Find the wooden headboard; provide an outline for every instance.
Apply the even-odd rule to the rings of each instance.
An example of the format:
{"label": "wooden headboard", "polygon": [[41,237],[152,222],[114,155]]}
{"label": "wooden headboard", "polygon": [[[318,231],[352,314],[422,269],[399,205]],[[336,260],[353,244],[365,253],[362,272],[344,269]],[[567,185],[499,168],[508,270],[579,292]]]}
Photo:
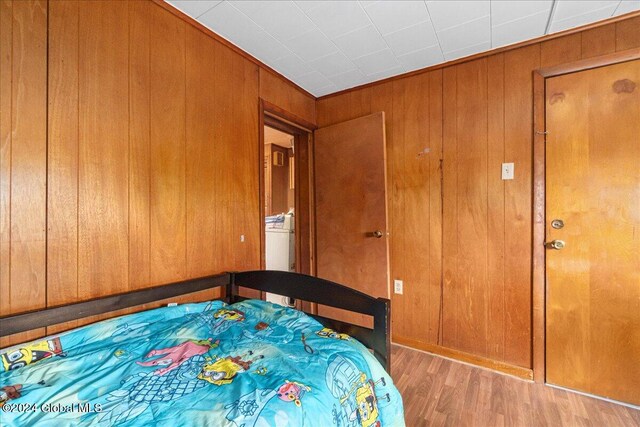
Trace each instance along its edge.
{"label": "wooden headboard", "polygon": [[390,300],[382,298],[376,298],[340,284],[304,274],[280,271],[248,271],[244,272],[232,272],[173,283],[145,289],[113,295],[76,303],[0,317],[0,337],[100,314],[103,314],[139,305],[200,291],[221,287],[225,288],[224,300],[230,304],[247,298],[239,296],[239,287],[274,293],[305,301],[329,306],[372,316],[374,320],[372,329],[320,316],[308,314],[325,326],[354,337],[371,350],[388,372],[390,368]]}

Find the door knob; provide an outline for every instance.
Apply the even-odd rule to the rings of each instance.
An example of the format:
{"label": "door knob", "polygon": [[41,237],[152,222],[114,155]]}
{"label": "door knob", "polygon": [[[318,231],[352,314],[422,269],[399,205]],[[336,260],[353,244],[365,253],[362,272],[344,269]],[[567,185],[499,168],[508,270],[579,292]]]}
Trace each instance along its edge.
{"label": "door knob", "polygon": [[372,232],[373,237],[380,238],[384,237],[383,236],[383,232],[379,230],[377,230]]}
{"label": "door knob", "polygon": [[554,241],[544,243],[545,248],[549,249],[560,250],[564,248],[566,243],[562,240],[552,240]]}

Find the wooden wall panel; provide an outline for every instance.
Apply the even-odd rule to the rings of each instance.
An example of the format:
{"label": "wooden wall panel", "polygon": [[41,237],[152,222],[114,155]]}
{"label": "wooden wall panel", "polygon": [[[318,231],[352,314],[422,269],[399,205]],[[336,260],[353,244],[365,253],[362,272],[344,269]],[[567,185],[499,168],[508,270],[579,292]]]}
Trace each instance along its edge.
{"label": "wooden wall panel", "polygon": [[290,83],[271,72],[260,67],[259,74],[259,93],[261,98],[281,108],[310,123],[316,123],[316,103],[314,98],[308,94],[301,92]]}
{"label": "wooden wall panel", "polygon": [[78,103],[79,119],[78,175],[78,298],[85,299],[111,293],[123,292],[128,289],[128,242],[122,237],[128,234],[128,149],[129,127],[128,82],[128,33],[121,29],[128,26],[128,8],[118,3],[104,1],[80,2],[79,19]]}
{"label": "wooden wall panel", "polygon": [[11,153],[12,91],[13,7],[13,2],[2,0],[0,4],[0,313],[9,313],[11,309],[10,300],[11,285],[10,264],[11,238],[10,230],[11,226]]}
{"label": "wooden wall panel", "polygon": [[582,39],[582,32],[573,34],[540,43],[541,53],[541,67],[549,67],[563,63],[572,62],[581,59]]}
{"label": "wooden wall panel", "polygon": [[[0,1],[0,126],[0,314],[59,304],[223,271],[259,268],[261,226],[259,212],[258,110],[260,97],[310,122],[315,122],[315,100],[278,77],[265,73],[261,92],[259,66],[153,1],[104,1],[82,2],[63,0],[49,3],[41,1],[16,1]],[[45,334],[44,329],[2,339],[1,346]],[[49,333],[108,317],[98,316],[48,328]],[[199,299],[219,296],[218,291],[199,294]]]}
{"label": "wooden wall panel", "polygon": [[[318,127],[334,124],[378,111],[386,113],[389,192],[390,265],[392,279],[404,279],[404,295],[392,295],[392,325],[394,341],[492,366],[493,360],[504,366],[531,368],[531,315],[532,117],[532,70],[640,46],[640,18],[636,17],[600,27],[437,70],[384,82],[320,99],[317,106]],[[515,162],[515,180],[502,182],[500,171],[502,162]],[[415,158],[419,146],[430,146],[428,173]],[[442,176],[435,165],[444,158]],[[442,152],[436,155],[439,139]]]}
{"label": "wooden wall panel", "polygon": [[505,94],[505,68],[504,53],[487,58],[487,72],[488,76],[487,85],[488,108],[487,113],[488,120],[487,127],[488,142],[487,149],[487,240],[488,249],[487,254],[487,277],[489,288],[489,303],[487,309],[487,344],[486,356],[491,359],[504,360],[506,312],[505,301],[505,235],[504,231],[505,217],[505,183],[501,178],[501,164],[506,161],[505,156],[504,132],[505,108],[504,100]]}
{"label": "wooden wall panel", "polygon": [[152,10],[153,22],[151,29],[151,39],[153,43],[150,54],[150,68],[154,72],[151,80],[150,115],[150,241],[151,254],[150,269],[152,283],[166,283],[186,278],[186,251],[185,142],[186,138],[185,121],[186,100],[185,95],[185,24],[166,11],[155,6]]}
{"label": "wooden wall panel", "polygon": [[505,248],[505,306],[508,310],[505,320],[505,361],[523,367],[531,366],[531,285],[532,241],[532,129],[533,105],[532,70],[540,67],[540,50],[537,44],[505,53],[505,95],[504,103],[505,121],[505,161],[514,162],[516,166],[515,180],[505,182],[504,204],[505,208],[504,242]]}
{"label": "wooden wall panel", "polygon": [[151,78],[152,74],[150,56],[152,42],[151,35],[151,27],[153,23],[151,11],[152,5],[147,2],[134,1],[129,3],[129,166],[129,222],[128,226],[129,276],[129,288],[133,290],[151,285],[150,196],[151,165],[150,160],[150,133],[151,123],[150,116]]}
{"label": "wooden wall panel", "polygon": [[[231,131],[236,133],[227,143],[233,147],[233,160],[230,164],[234,179],[234,185],[232,192],[235,198],[233,206],[234,232],[231,238],[234,244],[229,248],[235,256],[234,269],[243,270],[259,268],[260,264],[260,236],[264,226],[260,221],[259,186],[259,174],[262,170],[263,164],[259,158],[256,143],[259,137],[259,120],[256,102],[259,96],[259,71],[255,64],[242,57],[235,55],[232,75],[235,91],[240,97],[234,105],[234,120],[226,126],[232,125]],[[260,296],[258,291],[246,290],[246,294],[255,297]],[[239,237],[244,235],[244,241]]]}
{"label": "wooden wall panel", "polygon": [[620,51],[640,47],[640,16],[632,18],[616,23],[616,51]]}
{"label": "wooden wall panel", "polygon": [[[443,69],[443,138],[442,207],[442,234],[443,238],[442,251],[442,264],[443,268],[442,285],[442,299],[441,338],[437,344],[456,349],[458,340],[457,301],[460,296],[457,273],[458,255],[459,246],[457,241],[458,231],[458,223],[456,213],[458,209],[458,189],[456,184],[458,172],[457,103],[457,67]],[[444,244],[444,239],[453,237],[455,240],[449,244]]]}
{"label": "wooden wall panel", "polygon": [[[58,305],[78,298],[78,154],[79,111],[78,100],[78,54],[79,36],[78,32],[79,4],[75,1],[62,1],[50,3],[49,32],[52,36],[49,46],[50,57],[48,79],[49,92],[48,105],[48,186],[47,228],[47,286],[50,291],[47,295],[47,305]],[[77,25],[66,25],[72,21]]]}
{"label": "wooden wall panel", "polygon": [[[43,307],[46,303],[46,119],[47,62],[46,58],[47,36],[47,3],[40,1],[3,1],[0,7],[1,36],[0,89],[0,105],[2,109],[0,115],[0,187],[2,194],[0,201],[0,271],[0,311],[2,315]],[[27,339],[34,334],[21,334],[1,340],[0,347],[15,340]]]}
{"label": "wooden wall panel", "polygon": [[215,161],[214,121],[215,107],[215,80],[210,78],[210,72],[214,69],[216,48],[215,43],[201,32],[193,28],[187,28],[186,39],[186,97],[191,100],[186,107],[186,160],[187,164],[186,175],[187,269],[188,276],[196,277],[214,273],[216,268],[216,255],[212,244],[216,239],[215,221],[221,207],[215,204],[216,187],[219,183],[212,167]]}
{"label": "wooden wall panel", "polygon": [[615,52],[616,40],[616,23],[607,25],[582,32],[581,48],[582,58],[587,58],[602,55],[613,52]]}

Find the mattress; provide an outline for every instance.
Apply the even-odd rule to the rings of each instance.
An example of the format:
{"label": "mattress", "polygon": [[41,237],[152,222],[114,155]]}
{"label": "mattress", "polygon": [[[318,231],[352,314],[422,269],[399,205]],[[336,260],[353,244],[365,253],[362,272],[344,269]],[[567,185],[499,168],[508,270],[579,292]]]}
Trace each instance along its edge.
{"label": "mattress", "polygon": [[325,328],[312,318],[299,311],[257,300],[248,300],[231,305],[219,301],[166,307],[115,318],[2,351],[0,355],[1,419],[3,425],[36,425],[203,426],[255,427],[274,426],[326,426],[347,427],[404,426],[402,400],[390,377],[379,363],[363,345],[349,336]]}

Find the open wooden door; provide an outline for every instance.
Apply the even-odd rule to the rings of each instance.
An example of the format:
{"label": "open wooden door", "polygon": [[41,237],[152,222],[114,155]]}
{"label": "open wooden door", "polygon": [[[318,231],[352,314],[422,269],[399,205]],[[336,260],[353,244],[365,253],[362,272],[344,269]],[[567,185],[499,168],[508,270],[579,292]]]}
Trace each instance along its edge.
{"label": "open wooden door", "polygon": [[[388,250],[386,194],[386,166],[384,112],[374,114],[333,125],[316,130],[314,142],[316,213],[316,276],[350,286],[371,296],[388,298]],[[365,325],[371,325],[363,316],[321,306],[318,310],[318,314]]]}
{"label": "open wooden door", "polygon": [[549,383],[633,404],[640,405],[640,60],[627,62],[546,79],[546,129],[548,133],[546,147],[546,264],[547,286],[546,323],[546,379]]}

